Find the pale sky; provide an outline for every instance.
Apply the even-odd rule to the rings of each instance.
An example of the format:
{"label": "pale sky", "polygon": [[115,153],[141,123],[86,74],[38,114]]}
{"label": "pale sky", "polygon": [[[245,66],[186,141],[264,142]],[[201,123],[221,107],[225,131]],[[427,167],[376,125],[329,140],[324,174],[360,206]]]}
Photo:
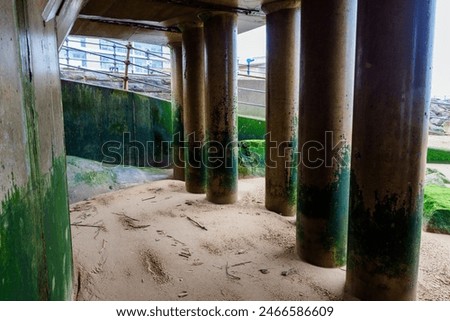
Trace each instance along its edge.
{"label": "pale sky", "polygon": [[436,16],[435,39],[434,43],[433,66],[432,96],[440,96],[438,97],[446,96],[450,99],[450,19],[449,21],[450,13],[450,0],[437,0]]}
{"label": "pale sky", "polygon": [[[450,98],[450,0],[437,0],[435,36],[434,47],[433,64],[432,97],[445,97]],[[264,26],[238,36],[238,55],[240,63],[246,63],[246,58],[258,57],[265,56],[266,47],[265,30]]]}

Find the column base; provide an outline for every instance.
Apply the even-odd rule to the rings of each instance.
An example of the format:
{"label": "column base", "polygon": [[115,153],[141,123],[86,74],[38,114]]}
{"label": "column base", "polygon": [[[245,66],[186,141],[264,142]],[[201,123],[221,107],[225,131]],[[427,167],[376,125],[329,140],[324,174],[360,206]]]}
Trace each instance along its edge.
{"label": "column base", "polygon": [[346,258],[346,240],[338,240],[326,235],[329,233],[330,225],[329,227],[330,221],[326,219],[318,219],[305,217],[303,214],[297,220],[298,233],[296,240],[297,253],[301,259],[309,263],[320,267],[329,268],[335,268],[345,266]]}
{"label": "column base", "polygon": [[231,193],[226,195],[220,194],[220,195],[212,193],[209,189],[207,192],[207,200],[212,203],[219,204],[233,204],[237,202],[238,198],[238,194],[236,193]]}
{"label": "column base", "polygon": [[345,287],[344,298],[346,300],[359,300],[382,301],[413,301],[417,299],[417,289],[414,282],[405,278],[391,277],[384,275],[377,275],[374,273],[358,273],[357,277],[354,273],[347,272],[347,278]]}
{"label": "column base", "polygon": [[292,205],[286,204],[286,200],[285,199],[281,200],[268,200],[266,196],[265,206],[267,210],[277,213],[283,216],[290,217],[292,217],[296,215],[296,205]]}

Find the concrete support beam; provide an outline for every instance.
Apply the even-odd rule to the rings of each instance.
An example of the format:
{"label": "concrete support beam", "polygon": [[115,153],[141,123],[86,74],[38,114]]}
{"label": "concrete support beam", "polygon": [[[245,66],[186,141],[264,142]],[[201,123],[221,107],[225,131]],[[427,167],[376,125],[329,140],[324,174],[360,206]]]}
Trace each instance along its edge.
{"label": "concrete support beam", "polygon": [[171,63],[172,77],[171,81],[172,103],[173,142],[173,179],[185,181],[185,177],[184,146],[184,133],[183,100],[183,71],[182,64],[183,66],[182,43],[180,42],[173,43],[168,43],[171,50]]}
{"label": "concrete support beam", "polygon": [[37,0],[36,2],[38,7],[41,12],[42,17],[45,22],[47,22],[53,19],[56,15],[64,0]]}
{"label": "concrete support beam", "polygon": [[426,162],[427,145],[428,111],[430,103],[430,87],[435,1],[410,0],[388,1],[359,0],[358,9],[357,51],[351,185],[348,258],[346,291],[350,297],[367,300],[411,300],[416,298],[417,281],[422,220],[424,174]]}
{"label": "concrete support beam", "polygon": [[299,127],[299,144],[301,148],[298,187],[297,249],[300,257],[310,263],[324,267],[335,267],[345,265],[346,256],[349,195],[350,164],[355,48],[357,0],[303,0],[301,12],[301,77]]}
{"label": "concrete support beam", "polygon": [[71,35],[105,38],[113,38],[128,41],[142,42],[146,43],[150,42],[154,44],[164,45],[168,43],[181,41],[181,32],[167,31],[168,32],[148,28],[137,22],[135,27],[133,23],[124,24],[121,22],[116,23],[116,22],[100,20],[93,20],[89,17],[80,15],[74,24],[70,32]]}
{"label": "concrete support beam", "polygon": [[227,204],[236,202],[237,198],[238,168],[237,145],[237,50],[236,46],[237,36],[237,14],[231,13],[209,13],[202,15],[205,31],[205,40],[207,60],[207,73],[206,77],[207,89],[206,120],[206,129],[207,145],[205,149],[205,155],[208,174],[207,183],[207,199],[211,202],[219,204]]}
{"label": "concrete support beam", "polygon": [[66,300],[72,298],[72,277],[73,271],[70,226],[68,204],[60,80],[59,75],[57,46],[54,20],[43,24],[41,7],[38,2],[30,0],[18,0],[14,1],[2,1],[0,15],[1,26],[0,32],[0,76],[0,249],[0,300]]}
{"label": "concrete support beam", "polygon": [[69,34],[77,18],[79,13],[88,1],[89,0],[72,0],[70,1],[65,1],[56,19],[57,38],[58,44],[58,48],[62,48],[61,47],[64,41]]}
{"label": "concrete support beam", "polygon": [[296,161],[298,119],[300,55],[300,0],[288,0],[268,3],[262,7],[266,13],[267,47],[266,107],[266,184],[265,205],[267,209],[281,214],[285,216],[292,216],[296,214],[297,201],[297,159]]}
{"label": "concrete support beam", "polygon": [[183,109],[185,141],[185,174],[186,190],[191,193],[205,193],[206,181],[206,170],[202,157],[202,148],[205,138],[205,55],[203,26],[201,22],[194,22],[184,23],[179,26],[182,31],[183,75]]}

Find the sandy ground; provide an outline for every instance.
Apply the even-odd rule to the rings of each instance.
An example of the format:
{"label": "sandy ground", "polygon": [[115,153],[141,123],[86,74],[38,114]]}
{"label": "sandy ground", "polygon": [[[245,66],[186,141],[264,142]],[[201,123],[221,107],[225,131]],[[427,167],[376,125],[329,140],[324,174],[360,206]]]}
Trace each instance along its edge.
{"label": "sandy ground", "polygon": [[440,135],[429,135],[428,138],[428,147],[437,148],[443,149],[450,150],[450,136]]}
{"label": "sandy ground", "polygon": [[[71,205],[72,233],[77,282],[75,297],[78,300],[342,300],[346,269],[324,269],[310,265],[299,260],[295,252],[295,228],[293,219],[282,217],[264,208],[264,178],[242,180],[239,184],[240,200],[236,205],[215,205],[205,201],[205,196],[186,193],[183,182],[168,180],[160,181],[98,196],[86,201]],[[450,236],[423,233],[418,296],[420,300],[450,300]]]}

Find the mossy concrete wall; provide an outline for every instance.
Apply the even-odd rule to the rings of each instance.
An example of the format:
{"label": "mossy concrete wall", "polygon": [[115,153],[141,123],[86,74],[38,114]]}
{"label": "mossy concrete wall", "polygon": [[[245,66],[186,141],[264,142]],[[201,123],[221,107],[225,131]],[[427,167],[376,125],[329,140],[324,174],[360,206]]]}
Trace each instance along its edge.
{"label": "mossy concrete wall", "polygon": [[72,260],[70,226],[69,219],[61,96],[55,28],[53,21],[44,23],[37,1],[24,0],[6,1],[1,0],[0,59],[0,135],[0,300],[59,300],[70,299],[72,294]]}
{"label": "mossy concrete wall", "polygon": [[[62,80],[62,86],[64,113],[65,139],[67,154],[101,162],[138,166],[153,166],[162,167],[170,164],[169,144],[172,140],[172,119],[171,102],[135,93],[76,82]],[[239,140],[263,139],[265,134],[265,121],[260,119],[238,116],[238,123]]]}
{"label": "mossy concrete wall", "polygon": [[64,110],[65,139],[67,154],[102,162],[138,166],[167,166],[170,162],[169,145],[172,139],[171,102],[143,95],[116,89],[107,88],[69,81],[62,81],[63,102]]}
{"label": "mossy concrete wall", "polygon": [[248,117],[244,116],[238,116],[238,138],[241,142],[241,140],[247,140],[264,139],[266,132],[266,124],[265,120],[261,119]]}

